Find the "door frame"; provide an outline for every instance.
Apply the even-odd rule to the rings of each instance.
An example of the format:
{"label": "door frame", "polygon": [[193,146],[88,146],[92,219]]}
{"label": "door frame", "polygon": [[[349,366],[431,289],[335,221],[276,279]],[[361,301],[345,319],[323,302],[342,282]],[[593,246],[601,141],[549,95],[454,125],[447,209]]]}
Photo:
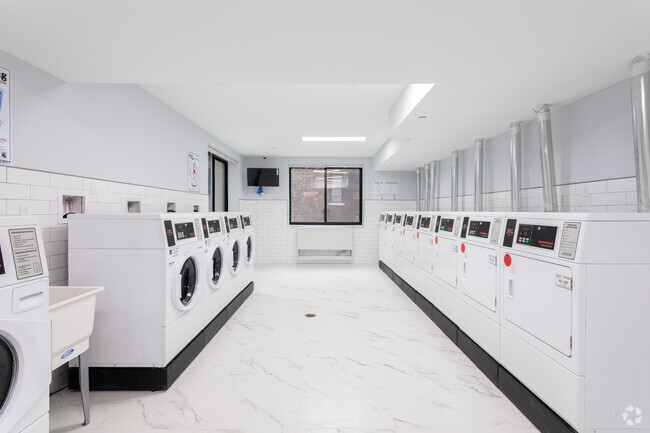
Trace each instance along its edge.
{"label": "door frame", "polygon": [[228,186],[228,161],[210,152],[210,177],[209,181],[210,203],[210,210],[215,212],[215,195],[213,190],[214,184],[214,176],[215,172],[214,168],[215,160],[223,164],[225,168],[225,176],[224,201],[225,199],[224,208],[224,212],[227,212],[229,207]]}

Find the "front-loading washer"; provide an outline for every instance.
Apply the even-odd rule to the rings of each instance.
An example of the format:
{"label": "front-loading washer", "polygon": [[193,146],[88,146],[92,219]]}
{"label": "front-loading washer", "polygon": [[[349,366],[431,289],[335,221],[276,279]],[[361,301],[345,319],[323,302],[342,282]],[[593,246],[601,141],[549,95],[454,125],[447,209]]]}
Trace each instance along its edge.
{"label": "front-loading washer", "polygon": [[255,237],[253,225],[251,215],[250,213],[242,213],[240,216],[241,227],[242,229],[242,239],[244,250],[244,265],[247,267],[254,265],[255,255]]}
{"label": "front-loading washer", "polygon": [[[88,354],[90,368],[165,368],[201,332],[203,325],[203,292],[205,285],[205,247],[204,234],[200,218],[197,214],[80,214],[69,217],[69,280],[71,285],[93,285],[104,286],[106,290],[97,297],[97,316]],[[104,376],[115,378],[115,370]]]}
{"label": "front-loading washer", "polygon": [[49,319],[49,282],[47,265],[41,232],[36,220],[29,217],[2,217],[0,221],[0,431],[11,433],[47,433],[49,429],[49,387],[51,376],[51,323]]}

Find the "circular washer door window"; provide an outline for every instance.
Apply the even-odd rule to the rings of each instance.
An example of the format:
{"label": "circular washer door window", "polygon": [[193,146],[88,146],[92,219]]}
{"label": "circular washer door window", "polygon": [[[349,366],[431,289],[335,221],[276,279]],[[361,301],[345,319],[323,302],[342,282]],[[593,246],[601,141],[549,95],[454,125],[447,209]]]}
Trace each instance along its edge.
{"label": "circular washer door window", "polygon": [[223,267],[222,253],[221,248],[216,248],[213,254],[212,259],[212,280],[214,284],[218,283],[221,277],[221,274]]}
{"label": "circular washer door window", "polygon": [[182,267],[180,272],[181,276],[181,287],[180,300],[183,305],[187,305],[190,303],[195,291],[196,287],[196,283],[197,269],[194,260],[190,258],[186,260]]}
{"label": "circular washer door window", "polygon": [[239,242],[234,242],[233,246],[232,247],[232,259],[233,257],[232,264],[232,269],[236,271],[238,269],[239,263]]}
{"label": "circular washer door window", "polygon": [[0,337],[0,412],[2,412],[4,408],[12,389],[16,369],[15,362],[14,352],[7,342],[4,339]]}
{"label": "circular washer door window", "polygon": [[248,236],[247,241],[247,261],[250,262],[252,257],[252,247],[253,249],[252,240],[252,236]]}

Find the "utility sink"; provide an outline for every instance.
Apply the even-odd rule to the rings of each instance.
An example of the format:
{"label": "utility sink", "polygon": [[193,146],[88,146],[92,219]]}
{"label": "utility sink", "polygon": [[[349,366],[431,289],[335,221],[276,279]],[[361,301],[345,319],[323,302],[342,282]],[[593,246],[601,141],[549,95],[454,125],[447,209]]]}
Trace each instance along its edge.
{"label": "utility sink", "polygon": [[78,357],[79,361],[80,387],[84,412],[84,425],[89,424],[89,391],[88,364],[83,354],[89,347],[89,338],[93,331],[96,300],[97,294],[105,289],[101,287],[50,286],[49,310],[52,327],[52,350],[51,367],[52,371],[64,364]]}

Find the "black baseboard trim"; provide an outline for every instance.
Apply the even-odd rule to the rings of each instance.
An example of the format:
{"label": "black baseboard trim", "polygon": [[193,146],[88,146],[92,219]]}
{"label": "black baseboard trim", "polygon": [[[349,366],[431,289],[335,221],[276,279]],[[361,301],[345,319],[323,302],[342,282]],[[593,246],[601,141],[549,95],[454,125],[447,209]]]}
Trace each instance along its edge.
{"label": "black baseboard trim", "polygon": [[[252,293],[254,289],[254,282],[250,282],[184,349],[165,367],[158,368],[154,367],[89,367],[90,389],[100,391],[123,391],[127,390],[138,391],[148,390],[152,391],[167,390],[180,376],[192,362]],[[71,367],[68,372],[69,389],[79,389],[78,372],[78,367]]]}
{"label": "black baseboard trim", "polygon": [[447,317],[432,303],[409,285],[387,265],[380,261],[380,269],[392,279],[399,288],[412,299],[415,303],[443,332],[481,371],[491,381],[498,387],[529,420],[533,425],[543,433],[578,433],[571,426],[558,415],[523,384],[518,380],[460,329],[456,324]]}
{"label": "black baseboard trim", "polygon": [[572,427],[543,402],[522,383],[503,367],[499,365],[499,388],[526,417],[530,420],[533,425],[543,433],[577,433]]}
{"label": "black baseboard trim", "polygon": [[493,358],[460,329],[458,331],[458,341],[457,345],[465,354],[485,375],[492,382],[498,387],[499,382],[498,378],[499,370],[499,363]]}

